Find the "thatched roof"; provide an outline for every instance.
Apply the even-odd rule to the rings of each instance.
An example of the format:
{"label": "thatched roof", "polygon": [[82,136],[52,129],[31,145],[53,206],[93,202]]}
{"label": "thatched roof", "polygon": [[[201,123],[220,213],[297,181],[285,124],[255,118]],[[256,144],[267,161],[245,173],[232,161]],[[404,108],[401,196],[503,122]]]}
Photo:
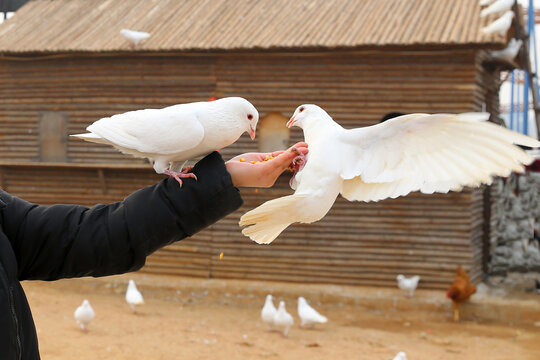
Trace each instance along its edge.
{"label": "thatched roof", "polygon": [[[501,43],[501,39],[480,34],[480,28],[493,19],[479,19],[480,8],[476,0],[233,0],[34,0],[22,7],[15,16],[0,26],[0,53],[52,52],[167,51],[220,51],[244,49],[353,48],[360,47],[426,45],[483,45]],[[150,32],[151,37],[132,50],[128,41],[118,34],[122,28]]]}

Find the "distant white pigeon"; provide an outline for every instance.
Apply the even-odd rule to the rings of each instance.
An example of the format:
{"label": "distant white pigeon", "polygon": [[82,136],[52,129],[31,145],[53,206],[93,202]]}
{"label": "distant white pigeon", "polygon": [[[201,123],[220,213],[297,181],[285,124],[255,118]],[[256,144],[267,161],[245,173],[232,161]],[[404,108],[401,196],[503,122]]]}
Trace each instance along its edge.
{"label": "distant white pigeon", "polygon": [[142,295],[138,290],[133,280],[129,280],[128,287],[125,295],[125,299],[128,304],[131,308],[134,314],[135,312],[136,314],[136,306],[144,304],[144,300]]}
{"label": "distant white pigeon", "polygon": [[496,0],[480,0],[480,6],[487,6],[494,2]]}
{"label": "distant white pigeon", "polygon": [[77,323],[80,327],[82,331],[86,332],[87,330],[86,326],[94,319],[95,315],[94,311],[89,302],[89,301],[85,299],[82,304],[76,309],[74,313],[74,317]]}
{"label": "distant white pigeon", "polygon": [[121,29],[120,34],[130,41],[134,46],[135,47],[143,40],[148,38],[149,36],[150,38],[150,34],[146,32],[135,31],[127,29]]}
{"label": "distant white pigeon", "polygon": [[496,59],[501,60],[508,62],[512,62],[516,57],[520,50],[523,43],[522,39],[517,40],[513,37],[509,42],[506,48],[499,50],[494,50],[490,52],[491,56]]}
{"label": "distant white pigeon", "polygon": [[312,326],[318,323],[325,323],[328,321],[326,317],[322,315],[309,305],[304,297],[299,297],[298,300],[297,311],[301,321],[300,325],[301,327],[308,326]]}
{"label": "distant white pigeon", "polygon": [[492,34],[496,33],[502,37],[504,37],[510,28],[514,17],[514,11],[507,11],[499,18],[487,26],[481,29],[482,34]]}
{"label": "distant white pigeon", "polygon": [[405,352],[400,352],[392,359],[395,360],[407,360],[407,358]]}
{"label": "distant white pigeon", "polygon": [[153,162],[154,170],[159,174],[165,174],[175,178],[182,187],[182,178],[196,178],[194,174],[188,173],[189,169],[179,172],[187,160],[206,155],[218,149],[224,148],[232,144],[246,131],[254,140],[259,114],[251,103],[241,97],[230,97],[211,101],[199,102],[175,105],[160,109],[149,109],[132,111],[100,119],[86,128],[90,133],[71,135],[87,141],[111,145],[126,154],[149,159]]}
{"label": "distant white pigeon", "polygon": [[492,4],[488,7],[482,10],[480,14],[480,17],[485,17],[492,14],[500,14],[505,12],[511,9],[515,2],[515,0],[497,0]]}
{"label": "distant white pigeon", "polygon": [[290,329],[294,323],[293,317],[286,311],[284,301],[280,301],[278,309],[274,317],[274,322],[276,329],[280,331],[283,336],[287,336]]}
{"label": "distant white pigeon", "polygon": [[401,274],[397,275],[397,280],[398,288],[402,290],[406,291],[407,297],[412,298],[414,294],[414,292],[418,285],[419,279],[420,281],[420,276],[413,276],[409,278],[408,278]]}
{"label": "distant white pigeon", "polygon": [[276,316],[277,311],[273,303],[273,297],[271,294],[267,294],[265,302],[264,305],[261,311],[261,318],[264,323],[267,324],[269,330],[271,330],[275,329],[274,320],[275,314]]}
{"label": "distant white pigeon", "polygon": [[331,208],[339,194],[349,201],[375,201],[403,196],[413,191],[419,191],[429,194],[436,192],[460,191],[464,186],[477,186],[491,183],[493,176],[508,176],[512,171],[523,172],[525,164],[530,164],[534,159],[513,143],[534,147],[540,146],[537,140],[486,121],[489,117],[489,113],[445,114],[413,114],[397,117],[376,125],[348,130],[340,126],[321,108],[315,105],[300,105],[288,122],[288,126],[297,125],[303,129],[305,140],[309,145],[306,165],[297,173],[291,187],[296,190],[294,194],[268,201],[243,215],[240,220],[240,226],[246,226],[242,233],[258,243],[269,244],[292,223],[311,223],[322,219]]}

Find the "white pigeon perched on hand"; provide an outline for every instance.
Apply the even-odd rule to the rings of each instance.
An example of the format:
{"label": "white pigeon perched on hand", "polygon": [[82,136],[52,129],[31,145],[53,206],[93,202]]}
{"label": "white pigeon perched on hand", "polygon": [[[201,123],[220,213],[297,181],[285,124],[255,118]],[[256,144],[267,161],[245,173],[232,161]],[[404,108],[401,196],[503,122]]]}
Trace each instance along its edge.
{"label": "white pigeon perched on hand", "polygon": [[270,293],[266,297],[264,305],[261,311],[261,318],[264,323],[268,325],[268,330],[272,330],[275,329],[274,318],[277,312],[277,311],[273,303],[273,297]]}
{"label": "white pigeon perched on hand", "polygon": [[126,29],[121,29],[120,34],[130,41],[133,45],[133,47],[136,47],[141,41],[150,37],[150,34],[146,32],[143,32]]}
{"label": "white pigeon perched on hand", "polygon": [[405,352],[400,352],[392,359],[395,360],[407,360],[407,358]]}
{"label": "white pigeon perched on hand", "polygon": [[494,50],[489,53],[493,58],[501,60],[508,62],[512,62],[516,57],[520,50],[523,43],[522,39],[517,40],[513,37],[509,42],[506,48],[499,50]]}
{"label": "white pigeon perched on hand", "polygon": [[81,305],[76,309],[74,313],[74,317],[77,323],[80,327],[82,331],[86,332],[87,330],[86,326],[94,319],[95,315],[94,311],[90,304],[88,300],[85,299]]}
{"label": "white pigeon perched on hand", "polygon": [[406,291],[407,297],[412,298],[417,287],[420,279],[420,276],[416,275],[409,278],[408,278],[401,274],[400,274],[398,275],[397,276],[397,280],[398,288],[402,290]]}
{"label": "white pigeon perched on hand", "polygon": [[510,28],[514,17],[514,11],[507,11],[499,18],[487,26],[481,29],[481,32],[485,34],[490,34],[497,33],[499,36],[504,37]]}
{"label": "white pigeon perched on hand", "polygon": [[100,119],[86,128],[90,133],[71,135],[87,141],[111,145],[124,153],[138,157],[151,159],[154,169],[159,174],[166,174],[176,179],[182,187],[182,178],[196,178],[188,169],[180,171],[187,160],[206,155],[213,151],[227,147],[236,141],[245,131],[254,139],[259,116],[257,111],[251,103],[241,97],[229,97],[211,101],[199,102],[175,105],[160,109],[148,109],[127,112]]}
{"label": "white pigeon perched on hand", "polygon": [[141,305],[144,304],[144,300],[142,295],[138,290],[135,284],[134,280],[129,280],[128,287],[125,295],[125,299],[128,304],[131,308],[134,314],[135,312],[136,314],[136,309],[137,305]]}
{"label": "white pigeon perched on hand", "polygon": [[274,317],[274,324],[277,330],[281,332],[283,336],[287,336],[290,329],[294,323],[293,317],[286,311],[285,306],[285,301],[280,301],[278,309]]}
{"label": "white pigeon perched on hand", "polygon": [[322,315],[309,305],[304,297],[299,297],[298,300],[297,311],[301,321],[300,325],[301,327],[308,326],[312,326],[318,323],[325,323],[328,321],[326,317]]}
{"label": "white pigeon perched on hand", "polygon": [[511,9],[514,4],[515,0],[497,0],[488,7],[482,10],[480,14],[480,17],[485,17],[492,14],[498,14],[503,13]]}
{"label": "white pigeon perched on hand", "polygon": [[464,186],[477,186],[491,183],[493,176],[508,176],[512,171],[523,172],[525,164],[530,164],[534,158],[512,143],[535,147],[540,146],[537,140],[488,122],[489,113],[443,114],[410,114],[394,118],[372,126],[348,130],[340,126],[319,105],[299,105],[286,126],[298,126],[303,129],[305,140],[309,146],[306,165],[297,174],[292,186],[296,190],[294,194],[271,200],[248,212],[241,217],[239,226],[247,226],[241,232],[259,244],[270,244],[283,230],[293,223],[311,223],[322,219],[331,208],[339,194],[349,201],[374,201],[406,195],[414,190],[430,194],[436,192],[460,191]]}

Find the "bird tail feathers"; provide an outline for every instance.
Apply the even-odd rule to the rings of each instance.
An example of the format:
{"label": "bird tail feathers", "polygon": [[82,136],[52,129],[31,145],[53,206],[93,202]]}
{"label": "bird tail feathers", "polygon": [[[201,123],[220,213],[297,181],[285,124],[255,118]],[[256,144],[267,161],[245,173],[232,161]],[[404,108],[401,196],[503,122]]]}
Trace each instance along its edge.
{"label": "bird tail feathers", "polygon": [[297,202],[305,197],[304,195],[290,195],[280,198],[271,200],[248,212],[241,217],[239,224],[241,227],[248,226],[242,230],[243,235],[250,237],[254,241],[260,244],[268,244],[278,237],[280,233],[288,227],[294,221],[290,221],[291,209],[295,208]]}
{"label": "bird tail feathers", "polygon": [[97,143],[108,144],[109,142],[105,139],[100,136],[93,133],[85,133],[81,134],[76,134],[70,135],[70,136],[79,138],[86,141]]}

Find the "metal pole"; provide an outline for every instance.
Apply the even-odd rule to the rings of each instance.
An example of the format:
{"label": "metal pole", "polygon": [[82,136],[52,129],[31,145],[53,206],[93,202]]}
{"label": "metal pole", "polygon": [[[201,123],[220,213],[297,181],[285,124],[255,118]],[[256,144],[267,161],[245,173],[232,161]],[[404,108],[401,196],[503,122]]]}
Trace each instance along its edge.
{"label": "metal pole", "polygon": [[[516,38],[522,39],[523,43],[522,51],[520,53],[520,63],[524,65],[527,71],[528,77],[530,84],[536,84],[537,74],[531,71],[531,64],[529,51],[528,46],[528,38],[527,34],[523,34],[523,28],[521,22],[521,17],[517,0],[512,7],[515,14],[514,21],[516,26],[515,27]],[[537,135],[540,139],[540,107],[538,90],[536,86],[532,86],[533,108],[535,112],[535,118],[537,126]]]}
{"label": "metal pole", "polygon": [[514,74],[515,70],[512,70],[511,75],[511,90],[510,109],[510,122],[509,126],[512,131],[514,128],[514,101],[515,83]]}

